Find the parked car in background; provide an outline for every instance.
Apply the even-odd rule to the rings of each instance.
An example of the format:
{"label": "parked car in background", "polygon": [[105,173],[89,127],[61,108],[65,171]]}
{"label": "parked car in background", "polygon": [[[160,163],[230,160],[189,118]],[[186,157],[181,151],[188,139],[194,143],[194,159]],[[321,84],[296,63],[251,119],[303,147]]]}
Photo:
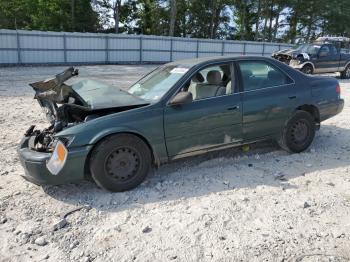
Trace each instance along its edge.
{"label": "parked car in background", "polygon": [[36,94],[36,98],[47,114],[51,126],[43,130],[37,130],[34,125],[29,128],[19,146],[18,153],[25,172],[25,178],[37,184],[59,184],[78,181],[90,177],[102,188],[112,191],[122,191],[134,188],[143,181],[152,166],[158,166],[172,160],[204,153],[209,151],[247,144],[263,140],[276,140],[284,150],[294,153],[305,151],[312,142],[321,122],[337,114],[342,111],[344,103],[340,96],[340,86],[336,79],[328,77],[310,77],[272,58],[244,56],[240,57],[221,57],[184,60],[162,65],[141,79],[126,91],[94,80],[83,80],[67,84],[68,79],[78,74],[77,70],[71,68],[52,79],[31,84]]}
{"label": "parked car in background", "polygon": [[272,57],[291,66],[292,67],[301,71],[307,74],[328,73],[340,72],[341,78],[350,79],[350,39],[337,37],[329,38],[323,37],[318,39],[314,43],[299,45],[294,48],[280,51],[273,53]]}

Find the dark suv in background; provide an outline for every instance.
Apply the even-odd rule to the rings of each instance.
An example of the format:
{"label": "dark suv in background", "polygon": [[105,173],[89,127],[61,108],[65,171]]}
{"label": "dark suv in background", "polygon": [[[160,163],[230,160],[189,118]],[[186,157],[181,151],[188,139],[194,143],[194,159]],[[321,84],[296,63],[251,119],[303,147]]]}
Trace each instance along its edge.
{"label": "dark suv in background", "polygon": [[287,64],[296,69],[298,69],[307,74],[322,73],[329,73],[340,72],[342,78],[350,78],[350,39],[342,37],[322,37],[310,44],[303,44],[291,49],[283,50],[273,53],[272,57]]}

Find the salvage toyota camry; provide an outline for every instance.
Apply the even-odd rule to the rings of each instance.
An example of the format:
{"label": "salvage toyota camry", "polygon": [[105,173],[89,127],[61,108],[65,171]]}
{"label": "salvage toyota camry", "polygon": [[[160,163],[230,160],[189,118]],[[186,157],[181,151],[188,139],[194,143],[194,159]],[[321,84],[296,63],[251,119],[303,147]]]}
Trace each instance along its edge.
{"label": "salvage toyota camry", "polygon": [[306,150],[312,142],[321,122],[337,114],[342,111],[344,102],[340,95],[340,86],[336,79],[328,77],[316,77],[308,76],[276,60],[262,57],[216,57],[185,60],[162,65],[125,90],[92,80],[70,80],[71,84],[67,84],[67,80],[79,74],[76,69],[70,68],[52,79],[31,84],[35,92],[35,98],[44,109],[50,124],[45,130],[37,130],[34,125],[28,129],[18,148],[20,159],[25,171],[24,178],[37,184],[61,184],[91,178],[102,188],[112,191],[122,191],[134,188],[143,181],[152,166],[157,166],[172,160],[206,152],[268,139],[276,140],[282,148],[290,152],[297,153]]}

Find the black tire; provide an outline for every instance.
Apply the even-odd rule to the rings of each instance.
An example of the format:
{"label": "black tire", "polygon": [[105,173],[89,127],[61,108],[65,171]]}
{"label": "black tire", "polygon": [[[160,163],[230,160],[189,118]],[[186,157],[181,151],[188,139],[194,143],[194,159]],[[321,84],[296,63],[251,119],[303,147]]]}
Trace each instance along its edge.
{"label": "black tire", "polygon": [[350,65],[348,65],[345,69],[345,70],[340,73],[342,79],[350,79]]}
{"label": "black tire", "polygon": [[146,177],[151,166],[151,152],[147,144],[143,140],[136,136],[128,134],[116,134],[106,138],[93,149],[90,160],[90,171],[93,179],[97,185],[106,190],[114,192],[119,192],[132,189],[139,185]]}
{"label": "black tire", "polygon": [[309,75],[313,74],[313,67],[309,64],[307,64],[303,66],[301,70],[304,74],[308,74]]}
{"label": "black tire", "polygon": [[286,150],[286,151],[294,153],[298,153],[303,151],[307,149],[311,144],[314,138],[315,134],[316,127],[314,117],[309,113],[304,111],[298,110],[288,121],[282,131],[282,134],[278,142],[282,149]]}

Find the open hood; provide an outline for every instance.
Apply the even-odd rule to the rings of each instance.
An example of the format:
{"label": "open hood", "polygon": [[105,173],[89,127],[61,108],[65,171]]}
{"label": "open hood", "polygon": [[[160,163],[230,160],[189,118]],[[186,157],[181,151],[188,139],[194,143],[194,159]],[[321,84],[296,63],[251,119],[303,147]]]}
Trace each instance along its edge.
{"label": "open hood", "polygon": [[148,105],[148,102],[121,89],[104,83],[93,80],[83,80],[77,81],[70,85],[65,82],[71,78],[78,75],[78,70],[71,67],[51,79],[30,84],[35,92],[35,97],[44,111],[50,123],[49,127],[41,131],[35,130],[35,126],[31,126],[24,135],[32,137],[31,149],[46,151],[50,149],[54,140],[54,136],[57,132],[70,127],[105,115],[124,111],[143,106]]}
{"label": "open hood", "polygon": [[108,113],[121,111],[149,104],[148,102],[121,89],[104,83],[89,79],[77,81],[71,85],[64,83],[71,78],[78,75],[78,70],[71,67],[56,76],[52,79],[36,82],[29,85],[35,90],[35,98],[44,109],[48,119],[51,124],[57,127],[57,131],[68,125],[69,123],[80,122],[90,119],[97,116],[104,115]]}

